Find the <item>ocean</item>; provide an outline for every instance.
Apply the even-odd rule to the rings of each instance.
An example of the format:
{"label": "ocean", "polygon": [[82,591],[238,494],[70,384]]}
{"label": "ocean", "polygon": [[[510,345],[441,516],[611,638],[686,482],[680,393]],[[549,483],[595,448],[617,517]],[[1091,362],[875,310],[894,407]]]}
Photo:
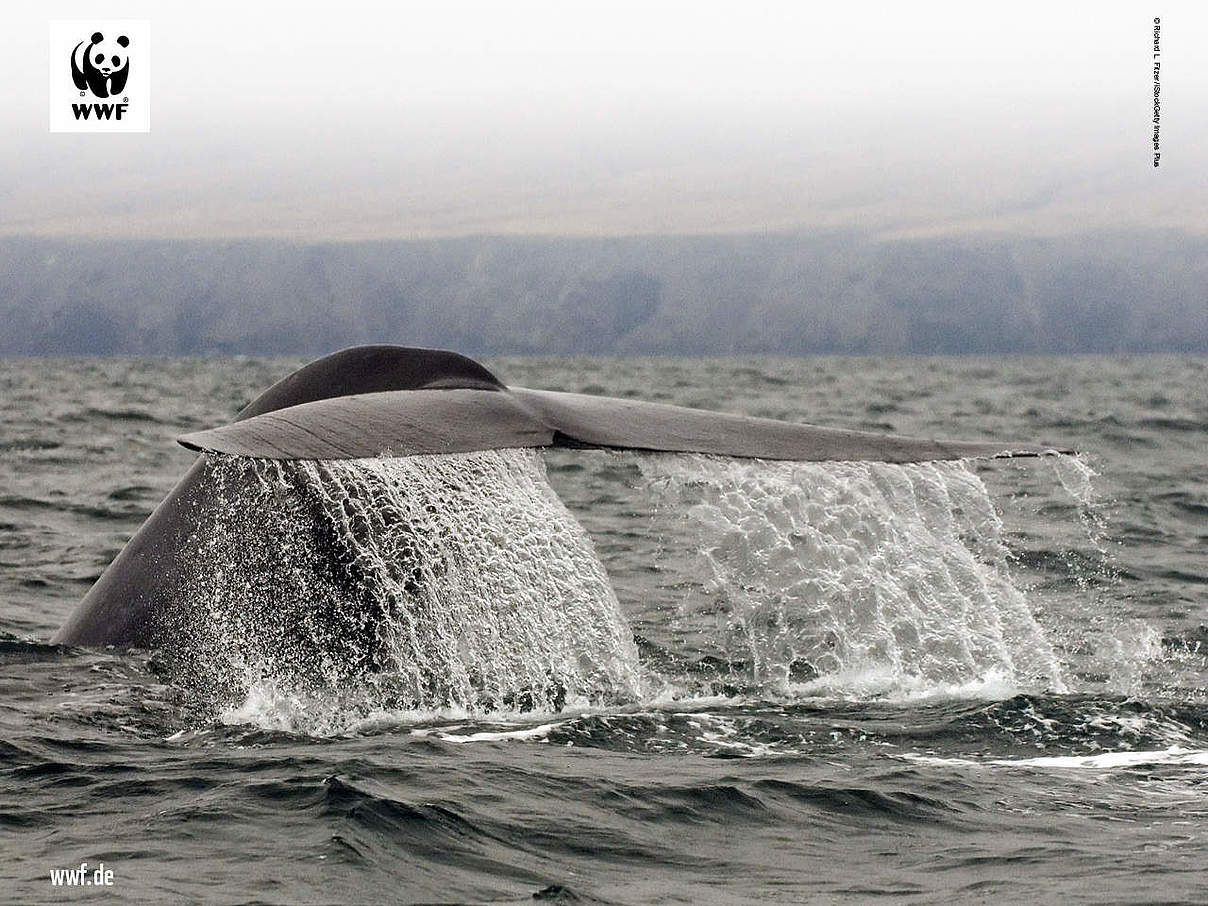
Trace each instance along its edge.
{"label": "ocean", "polygon": [[[1079,450],[1078,456],[905,465],[764,463],[691,455],[519,451],[284,466],[214,457],[208,468],[224,510],[197,528],[194,600],[207,628],[196,655],[57,647],[47,641],[132,533],[195,459],[174,437],[220,423],[301,361],[277,358],[0,360],[0,901],[163,903],[1202,903],[1208,901],[1208,562],[1208,359],[1171,357],[602,359],[513,357],[484,360],[508,384],[646,399],[826,425],[971,440],[1023,441]],[[356,600],[339,600],[301,526],[297,490],[324,514],[343,514],[343,542],[366,579]],[[254,477],[254,499],[221,496],[240,471]],[[367,607],[374,614],[372,650],[359,634]]]}

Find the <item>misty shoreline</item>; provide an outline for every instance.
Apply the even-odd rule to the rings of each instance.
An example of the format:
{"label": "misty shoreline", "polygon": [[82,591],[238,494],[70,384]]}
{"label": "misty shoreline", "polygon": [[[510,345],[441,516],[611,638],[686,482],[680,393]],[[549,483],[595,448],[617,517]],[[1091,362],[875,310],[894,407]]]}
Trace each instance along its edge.
{"label": "misty shoreline", "polygon": [[0,355],[309,356],[369,341],[450,348],[472,355],[546,355],[730,357],[748,355],[933,355],[1204,354],[1208,350],[1208,238],[1170,230],[1137,229],[1054,237],[980,236],[887,240],[851,231],[605,238],[479,236],[453,239],[302,242],[274,239],[183,240],[0,238],[0,309],[6,325],[0,341]]}

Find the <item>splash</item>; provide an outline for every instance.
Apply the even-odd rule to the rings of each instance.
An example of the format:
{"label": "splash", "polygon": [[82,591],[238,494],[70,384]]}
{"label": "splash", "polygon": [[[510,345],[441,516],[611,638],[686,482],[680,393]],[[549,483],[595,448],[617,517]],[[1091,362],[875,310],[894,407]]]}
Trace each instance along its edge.
{"label": "splash", "polygon": [[[642,664],[629,625],[590,540],[548,485],[542,456],[532,451],[486,451],[472,454],[331,462],[276,462],[217,456],[209,460],[206,497],[218,502],[218,512],[193,523],[214,528],[193,537],[192,623],[181,638],[197,639],[189,667],[229,704],[224,721],[329,734],[381,721],[443,720],[631,704],[664,694],[917,699],[937,696],[1003,698],[1021,691],[1061,692],[1085,686],[1089,647],[1111,661],[1134,662],[1137,644],[1157,644],[1146,635],[1099,632],[1092,647],[1085,633],[1039,623],[1016,577],[1002,521],[981,479],[967,463],[773,463],[692,455],[626,455],[657,513],[652,532],[664,535],[662,552],[642,551],[650,575],[674,578],[660,587],[634,585],[632,608],[651,615],[672,656]],[[1091,507],[1093,473],[1074,462],[1062,482],[1083,505]],[[670,587],[676,597],[672,620],[658,610]],[[691,661],[681,677],[675,650]],[[638,553],[622,548],[622,564]]]}
{"label": "splash", "polygon": [[704,594],[685,593],[678,617],[682,624],[712,625],[725,660],[749,664],[754,682],[785,691],[846,695],[922,694],[930,690],[975,687],[1065,690],[1061,665],[1021,591],[1012,582],[1002,523],[982,482],[966,463],[765,463],[696,456],[646,457],[639,464],[663,511],[690,523],[699,550],[694,567],[705,577]]}
{"label": "splash", "polygon": [[1048,458],[1058,483],[1076,507],[1082,538],[1070,538],[1062,555],[1067,575],[1072,578],[1074,595],[1059,595],[1063,623],[1056,634],[1070,652],[1083,689],[1123,694],[1138,694],[1157,677],[1162,660],[1176,661],[1162,650],[1160,634],[1149,622],[1124,615],[1118,595],[1111,594],[1120,584],[1119,568],[1108,538],[1108,508],[1095,487],[1096,472],[1083,456],[1057,455]]}
{"label": "splash", "polygon": [[634,640],[590,540],[548,485],[540,456],[532,451],[509,450],[377,460],[287,462],[211,456],[205,496],[221,509],[192,540],[191,626],[179,635],[191,642],[190,669],[236,704],[228,716],[279,728],[310,728],[337,713],[356,720],[380,710],[450,709],[462,712],[555,710],[569,702],[609,703],[637,698],[640,686]]}
{"label": "splash", "polygon": [[1105,575],[1110,575],[1111,565],[1106,539],[1107,529],[1107,519],[1105,507],[1099,497],[1094,481],[1099,475],[1082,455],[1055,454],[1047,458],[1058,482],[1077,507],[1080,522],[1087,540],[1099,555]]}

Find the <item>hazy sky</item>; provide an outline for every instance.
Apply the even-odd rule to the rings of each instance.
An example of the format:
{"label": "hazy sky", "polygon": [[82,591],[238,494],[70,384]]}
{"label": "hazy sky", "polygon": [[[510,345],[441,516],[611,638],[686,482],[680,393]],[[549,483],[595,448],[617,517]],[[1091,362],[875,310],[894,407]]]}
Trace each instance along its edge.
{"label": "hazy sky", "polygon": [[[1050,233],[1106,226],[1170,226],[1208,232],[1208,3],[960,3],[580,2],[408,3],[75,3],[53,2],[6,9],[6,76],[0,83],[5,139],[0,148],[0,233],[127,236],[280,236],[341,239],[506,232],[586,235],[853,226],[891,235],[986,230]],[[97,15],[152,21],[152,132],[148,135],[51,135],[47,126],[47,65],[47,22]],[[1152,16],[1162,16],[1163,154],[1159,170],[1152,168]]]}

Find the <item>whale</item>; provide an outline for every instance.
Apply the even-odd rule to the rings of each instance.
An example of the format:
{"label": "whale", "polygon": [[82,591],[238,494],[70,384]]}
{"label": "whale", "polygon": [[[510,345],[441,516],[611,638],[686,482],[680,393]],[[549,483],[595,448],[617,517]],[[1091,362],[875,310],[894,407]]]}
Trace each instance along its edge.
{"label": "whale", "polygon": [[1030,443],[940,440],[816,426],[631,399],[509,386],[479,362],[453,351],[384,345],[348,348],[309,363],[266,389],[226,424],[180,436],[177,441],[200,456],[115,557],[54,635],[52,642],[63,645],[156,648],[174,628],[172,615],[188,605],[187,561],[200,524],[231,500],[217,501],[206,471],[213,456],[262,461],[376,459],[516,448],[563,448],[699,454],[767,460],[909,463],[942,460],[1031,457],[1067,451]]}

